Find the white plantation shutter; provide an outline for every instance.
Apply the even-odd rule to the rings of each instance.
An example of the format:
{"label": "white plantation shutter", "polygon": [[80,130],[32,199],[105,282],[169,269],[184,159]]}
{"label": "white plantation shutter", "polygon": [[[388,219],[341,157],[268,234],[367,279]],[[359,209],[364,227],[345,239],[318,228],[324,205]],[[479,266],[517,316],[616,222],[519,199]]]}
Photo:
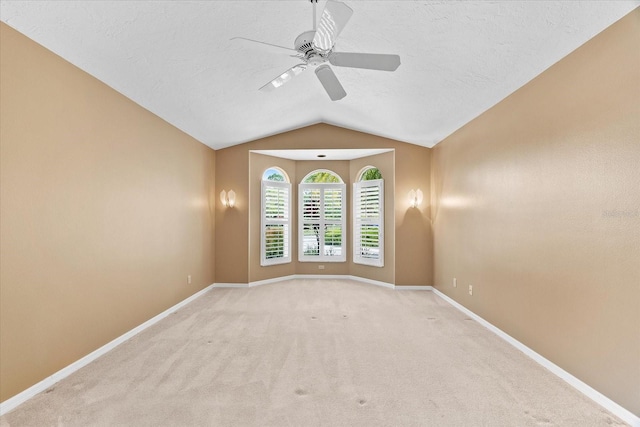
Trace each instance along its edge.
{"label": "white plantation shutter", "polygon": [[304,189],[300,188],[299,194],[300,212],[298,220],[299,224],[301,240],[300,245],[301,247],[299,257],[301,261],[303,256],[312,257],[320,257],[320,244],[318,235],[321,225],[321,190],[318,188],[308,188]]}
{"label": "white plantation shutter", "polygon": [[291,238],[290,226],[291,216],[291,184],[286,182],[266,181],[262,181],[262,211],[261,244],[261,265],[264,266],[291,262],[290,244]]}
{"label": "white plantation shutter", "polygon": [[382,179],[377,180],[361,181],[353,184],[353,211],[354,225],[353,262],[356,263],[380,267],[384,267],[384,184]]}
{"label": "white plantation shutter", "polygon": [[299,250],[299,261],[308,261],[341,262],[346,261],[346,229],[345,200],[346,188],[345,184],[327,183],[301,183],[299,187],[299,237],[300,241]]}

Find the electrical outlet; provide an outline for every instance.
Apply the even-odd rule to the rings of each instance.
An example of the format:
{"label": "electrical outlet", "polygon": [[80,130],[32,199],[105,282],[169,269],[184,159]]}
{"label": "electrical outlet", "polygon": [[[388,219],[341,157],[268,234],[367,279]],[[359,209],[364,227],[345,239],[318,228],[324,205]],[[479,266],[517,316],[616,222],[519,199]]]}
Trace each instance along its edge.
{"label": "electrical outlet", "polygon": [[454,288],[457,287],[457,278],[453,278],[453,286]]}
{"label": "electrical outlet", "polygon": [[473,285],[469,285],[469,295],[473,295]]}
{"label": "electrical outlet", "polygon": [[187,278],[187,283],[190,284],[191,284],[192,281],[191,276],[192,275],[188,275]]}
{"label": "electrical outlet", "polygon": [[318,268],[320,270],[324,270],[325,268],[325,266],[323,265],[319,265]]}

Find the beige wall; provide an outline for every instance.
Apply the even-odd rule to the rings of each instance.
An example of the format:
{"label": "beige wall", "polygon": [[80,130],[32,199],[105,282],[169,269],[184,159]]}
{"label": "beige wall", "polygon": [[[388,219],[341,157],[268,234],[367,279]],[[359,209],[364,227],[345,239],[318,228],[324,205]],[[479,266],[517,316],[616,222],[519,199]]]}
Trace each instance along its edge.
{"label": "beige wall", "polygon": [[223,191],[233,190],[236,194],[236,205],[232,208],[226,207],[220,203],[216,202],[215,207],[215,226],[216,230],[215,247],[216,256],[215,261],[216,283],[249,283],[249,253],[248,249],[249,235],[249,154],[248,150],[235,150],[231,148],[216,151],[215,181],[216,195]]}
{"label": "beige wall", "polygon": [[[396,264],[395,271],[396,285],[433,285],[433,235],[431,222],[430,201],[430,186],[431,150],[426,149],[421,151],[396,150],[395,163],[396,178],[395,187],[395,256]],[[424,201],[419,207],[411,208],[408,199],[408,192],[413,189],[421,189],[424,194]]]}
{"label": "beige wall", "polygon": [[[0,158],[0,234],[1,265],[0,270],[0,402],[9,398],[214,282],[213,217],[209,196],[213,196],[215,152],[5,25],[0,23]],[[186,284],[189,273],[193,284]]]}
{"label": "beige wall", "polygon": [[[437,288],[621,405],[640,416],[640,8],[623,19],[432,149],[435,250],[435,284]],[[468,284],[474,284],[473,296],[468,295]],[[458,288],[452,288],[452,277],[458,278]]]}
{"label": "beige wall", "polygon": [[[380,148],[394,149],[396,163],[403,166],[395,169],[394,184],[386,187],[387,196],[394,195],[394,215],[386,215],[395,218],[395,238],[395,264],[388,269],[380,269],[375,273],[362,276],[383,281],[391,280],[397,285],[432,285],[432,252],[429,203],[430,171],[430,149],[325,124],[319,124],[216,151],[216,193],[232,188],[238,195],[239,205],[233,209],[224,209],[218,205],[216,219],[216,281],[223,283],[245,283],[272,277],[265,269],[252,268],[249,253],[256,254],[249,249],[248,230],[254,226],[255,217],[249,226],[249,178],[263,171],[249,169],[249,150],[305,149]],[[316,263],[299,263],[295,268],[297,274],[350,274],[351,264],[325,263],[325,270],[319,271]],[[427,198],[420,209],[410,209],[406,196],[411,188],[422,188]],[[302,169],[309,170],[327,166],[329,161],[298,162],[296,174],[298,180],[304,176]],[[337,171],[347,182],[352,172],[348,162],[344,162],[344,166]],[[294,227],[294,243],[298,235]],[[384,167],[389,167],[387,159]],[[295,185],[293,193],[297,195]]]}

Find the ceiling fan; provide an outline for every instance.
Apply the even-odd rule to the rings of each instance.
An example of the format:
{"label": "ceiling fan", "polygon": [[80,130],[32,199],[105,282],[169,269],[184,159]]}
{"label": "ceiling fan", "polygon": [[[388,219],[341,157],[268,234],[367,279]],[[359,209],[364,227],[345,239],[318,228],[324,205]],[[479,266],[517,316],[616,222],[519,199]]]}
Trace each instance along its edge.
{"label": "ceiling fan", "polygon": [[401,63],[399,55],[343,52],[334,52],[334,46],[337,38],[346,25],[353,14],[353,10],[344,3],[333,0],[328,0],[319,22],[316,27],[316,8],[317,0],[310,0],[313,5],[313,30],[307,31],[299,35],[294,42],[294,49],[242,37],[235,37],[230,40],[242,40],[296,53],[290,56],[299,58],[303,62],[290,68],[263,86],[258,90],[269,91],[280,87],[311,66],[316,67],[315,74],[333,102],[345,97],[346,93],[333,71],[327,63],[339,67],[347,67],[387,71],[395,71]]}

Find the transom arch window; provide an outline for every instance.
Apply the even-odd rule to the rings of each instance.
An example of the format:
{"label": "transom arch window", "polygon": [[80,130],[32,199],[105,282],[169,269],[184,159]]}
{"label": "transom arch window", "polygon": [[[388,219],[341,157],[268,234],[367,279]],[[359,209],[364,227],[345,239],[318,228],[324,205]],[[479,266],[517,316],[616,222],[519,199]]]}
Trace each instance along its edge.
{"label": "transom arch window", "polygon": [[287,173],[282,169],[278,167],[270,167],[265,170],[262,176],[262,181],[286,182],[291,183]]}
{"label": "transom arch window", "polygon": [[332,171],[327,169],[318,169],[309,173],[302,179],[302,183],[343,183],[342,179],[339,175]]}
{"label": "transom arch window", "polygon": [[373,166],[367,166],[361,170],[357,176],[357,180],[353,185],[353,263],[380,267],[384,267],[384,181],[379,170]]}
{"label": "transom arch window", "polygon": [[362,168],[357,176],[356,182],[374,180],[378,179],[382,179],[382,175],[378,168],[374,166],[367,166]]}
{"label": "transom arch window", "polygon": [[299,214],[298,218],[299,238],[299,261],[308,262],[346,262],[346,187],[341,177],[333,171],[324,169],[319,169],[311,172],[304,177],[299,185]]}
{"label": "transom arch window", "polygon": [[266,266],[291,262],[291,184],[285,171],[277,167],[271,167],[266,169],[262,176],[261,189],[261,265]]}

